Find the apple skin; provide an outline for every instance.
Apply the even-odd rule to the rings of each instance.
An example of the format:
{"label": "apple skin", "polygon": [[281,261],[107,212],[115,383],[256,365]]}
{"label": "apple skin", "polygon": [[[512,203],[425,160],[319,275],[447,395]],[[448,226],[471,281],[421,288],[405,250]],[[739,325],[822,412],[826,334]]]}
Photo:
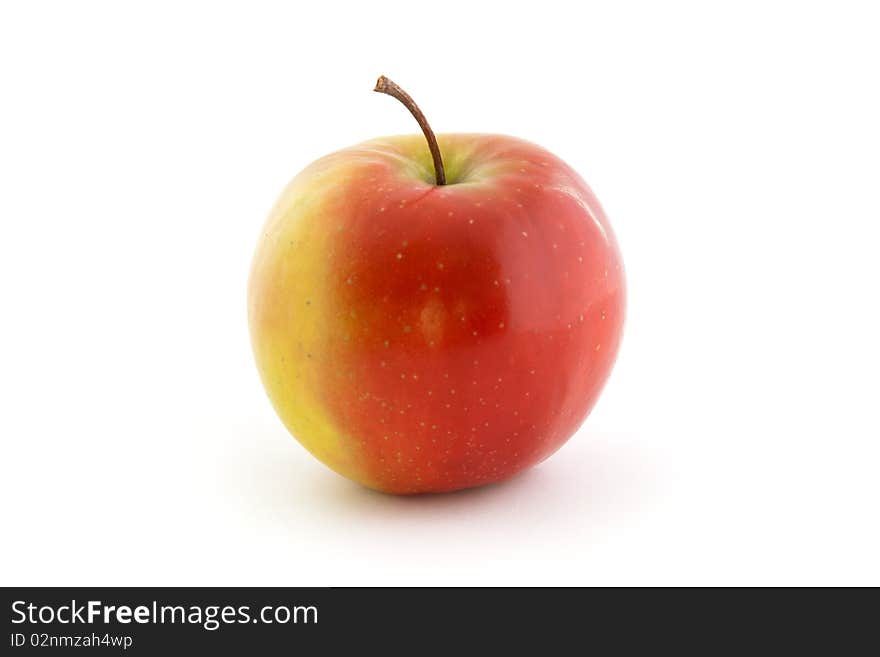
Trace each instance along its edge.
{"label": "apple skin", "polygon": [[545,459],[567,441],[587,417],[609,375],[619,347],[625,311],[625,284],[621,257],[609,223],[592,191],[570,167],[541,147],[509,136],[474,134],[438,135],[449,184],[436,187],[429,150],[421,134],[377,139],[328,155],[311,164],[291,182],[271,212],[255,252],[248,290],[249,323],[257,367],[274,408],[288,429],[314,456],[340,474],[373,489],[399,494],[449,491],[501,481]]}

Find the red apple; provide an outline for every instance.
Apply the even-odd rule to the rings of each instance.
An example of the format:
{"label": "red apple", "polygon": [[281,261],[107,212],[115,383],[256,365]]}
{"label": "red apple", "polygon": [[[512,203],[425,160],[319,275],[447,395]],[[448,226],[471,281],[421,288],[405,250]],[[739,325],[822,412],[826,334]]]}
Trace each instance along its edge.
{"label": "red apple", "polygon": [[576,172],[554,155],[533,144],[507,136],[476,134],[434,135],[411,100],[384,77],[376,88],[402,99],[421,123],[426,136],[383,137],[318,159],[295,178],[272,211],[257,248],[249,284],[249,321],[258,369],[274,407],[289,430],[315,456],[342,475],[379,490],[400,494],[454,490],[503,480],[547,458],[569,439],[592,409],[615,361],[624,320],[625,286],[620,255],[612,230],[595,196]]}

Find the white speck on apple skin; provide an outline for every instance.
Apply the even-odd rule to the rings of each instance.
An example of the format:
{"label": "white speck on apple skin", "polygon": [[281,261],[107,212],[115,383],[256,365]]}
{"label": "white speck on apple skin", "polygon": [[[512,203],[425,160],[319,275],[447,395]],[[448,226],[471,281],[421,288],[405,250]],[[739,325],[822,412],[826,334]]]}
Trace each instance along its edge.
{"label": "white speck on apple skin", "polygon": [[522,231],[521,235],[525,238],[529,237],[528,236],[528,233],[524,231]]}

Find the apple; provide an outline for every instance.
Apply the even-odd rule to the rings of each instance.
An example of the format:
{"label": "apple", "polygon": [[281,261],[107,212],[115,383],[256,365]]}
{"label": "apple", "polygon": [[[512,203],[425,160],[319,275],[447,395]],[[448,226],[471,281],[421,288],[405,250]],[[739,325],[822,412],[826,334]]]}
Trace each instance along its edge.
{"label": "apple", "polygon": [[550,456],[574,434],[594,405],[616,359],[624,321],[625,285],[621,258],[612,229],[595,196],[574,170],[542,147],[508,136],[485,134],[434,135],[414,101],[384,76],[375,89],[400,99],[420,122],[424,135],[379,138],[330,154],[312,163],[291,182],[271,212],[256,249],[248,287],[249,324],[257,367],[271,402],[289,431],[318,459],[343,476],[380,491],[399,494],[450,491],[504,480]]}

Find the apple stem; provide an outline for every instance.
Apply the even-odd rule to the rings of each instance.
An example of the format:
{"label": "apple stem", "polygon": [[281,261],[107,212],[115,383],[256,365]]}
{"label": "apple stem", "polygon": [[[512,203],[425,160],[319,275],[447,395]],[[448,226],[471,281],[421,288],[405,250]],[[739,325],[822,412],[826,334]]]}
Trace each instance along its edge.
{"label": "apple stem", "polygon": [[389,95],[400,101],[410,112],[416,120],[421,128],[427,141],[432,156],[435,173],[436,185],[446,185],[446,177],[439,147],[435,135],[425,117],[413,99],[401,88],[391,80],[384,76],[379,76],[374,91]]}

